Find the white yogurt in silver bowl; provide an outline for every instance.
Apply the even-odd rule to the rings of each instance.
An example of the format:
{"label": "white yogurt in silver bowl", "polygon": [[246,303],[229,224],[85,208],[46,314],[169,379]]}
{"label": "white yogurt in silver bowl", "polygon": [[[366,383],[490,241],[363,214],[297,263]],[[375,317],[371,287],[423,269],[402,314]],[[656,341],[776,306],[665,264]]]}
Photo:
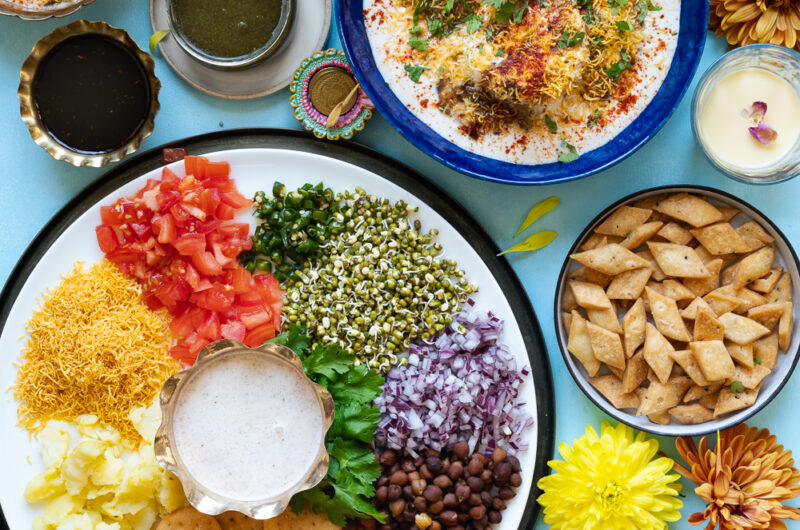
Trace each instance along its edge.
{"label": "white yogurt in silver bowl", "polygon": [[284,510],[293,494],[315,486],[328,472],[328,456],[325,447],[325,435],[333,420],[333,401],[327,390],[309,380],[304,373],[299,358],[288,348],[270,343],[254,350],[231,340],[222,340],[207,346],[200,354],[194,366],[173,376],[162,388],[161,399],[164,419],[155,439],[156,455],[161,464],[178,476],[190,503],[202,512],[213,514],[235,510],[260,519],[273,517]]}

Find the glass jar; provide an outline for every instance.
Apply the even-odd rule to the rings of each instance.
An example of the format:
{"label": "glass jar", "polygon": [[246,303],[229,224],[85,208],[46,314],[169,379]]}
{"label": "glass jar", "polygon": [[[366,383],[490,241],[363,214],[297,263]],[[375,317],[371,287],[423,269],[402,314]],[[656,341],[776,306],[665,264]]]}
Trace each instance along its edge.
{"label": "glass jar", "polygon": [[[741,167],[730,162],[717,155],[710,147],[701,119],[703,110],[714,90],[722,80],[735,73],[745,70],[761,70],[774,75],[786,81],[800,98],[800,53],[782,46],[770,44],[754,44],[739,48],[727,53],[719,59],[704,73],[699,82],[693,98],[691,113],[693,133],[704,155],[717,169],[733,179],[754,184],[770,184],[784,181],[800,174],[800,136],[796,140],[790,150],[771,164],[757,167]],[[754,100],[758,99],[758,95],[754,93]]]}

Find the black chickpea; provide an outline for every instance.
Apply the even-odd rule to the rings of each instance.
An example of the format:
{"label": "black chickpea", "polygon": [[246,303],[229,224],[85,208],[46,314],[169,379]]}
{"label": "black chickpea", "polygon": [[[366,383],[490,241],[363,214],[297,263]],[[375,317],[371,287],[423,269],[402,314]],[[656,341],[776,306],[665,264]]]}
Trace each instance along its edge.
{"label": "black chickpea", "polygon": [[517,459],[502,449],[496,449],[490,453],[470,453],[467,442],[458,442],[450,451],[423,450],[423,456],[404,457],[397,451],[386,450],[376,457],[382,468],[382,475],[376,483],[374,502],[379,509],[389,515],[386,524],[380,526],[373,521],[355,522],[347,526],[348,530],[484,530],[501,521],[506,502],[516,495],[514,488],[518,487],[522,480]]}

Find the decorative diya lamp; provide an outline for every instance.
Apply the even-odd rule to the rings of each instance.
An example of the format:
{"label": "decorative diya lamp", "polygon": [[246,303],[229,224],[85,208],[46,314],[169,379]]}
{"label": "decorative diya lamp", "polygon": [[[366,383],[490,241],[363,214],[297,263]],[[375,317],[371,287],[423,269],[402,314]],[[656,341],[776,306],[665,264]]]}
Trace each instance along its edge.
{"label": "decorative diya lamp", "polygon": [[362,130],[372,115],[373,104],[356,80],[343,51],[332,49],[318,52],[304,60],[294,75],[294,80],[290,86],[291,93],[290,103],[295,109],[294,115],[302,124],[305,129],[311,131],[316,137],[336,140],[340,138],[349,139],[358,131]]}
{"label": "decorative diya lamp", "polygon": [[296,0],[219,0],[168,0],[168,10],[171,32],[179,46],[191,57],[204,65],[223,70],[241,69],[253,66],[278,51],[288,36],[294,19]]}
{"label": "decorative diya lamp", "polygon": [[770,44],[755,44],[736,49],[723,56],[701,78],[694,97],[692,112],[693,132],[708,160],[721,171],[736,179],[752,183],[775,183],[800,174],[800,54],[784,47]]}
{"label": "decorative diya lamp", "polygon": [[123,158],[138,149],[144,139],[152,133],[155,117],[160,107],[157,96],[161,85],[156,77],[152,58],[140,49],[126,32],[103,23],[79,20],[55,30],[37,42],[21,69],[18,93],[22,118],[35,142],[57,159],[79,166],[100,167]]}
{"label": "decorative diya lamp", "polygon": [[163,418],[155,438],[154,449],[158,461],[181,480],[187,499],[199,511],[212,515],[228,511],[237,511],[257,519],[269,519],[283,512],[294,494],[314,487],[324,478],[330,465],[324,439],[334,417],[334,402],[329,392],[306,376],[299,358],[290,348],[275,344],[265,344],[257,348],[248,348],[233,340],[224,339],[205,346],[193,366],[172,376],[163,386],[160,398]]}

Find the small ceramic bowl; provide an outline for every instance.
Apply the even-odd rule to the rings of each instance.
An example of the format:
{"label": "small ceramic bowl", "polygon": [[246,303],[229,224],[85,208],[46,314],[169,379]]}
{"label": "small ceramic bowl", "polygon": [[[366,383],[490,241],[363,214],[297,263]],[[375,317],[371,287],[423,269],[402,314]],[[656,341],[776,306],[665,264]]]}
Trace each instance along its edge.
{"label": "small ceramic bowl", "polygon": [[739,167],[719,157],[709,147],[700,118],[707,101],[719,82],[730,75],[743,70],[752,69],[762,70],[775,75],[786,81],[800,96],[800,53],[789,48],[772,44],[754,44],[735,49],[725,54],[708,69],[699,80],[692,102],[691,117],[693,133],[702,151],[711,164],[727,176],[743,182],[755,184],[771,184],[784,181],[800,174],[800,138],[797,139],[793,147],[781,158],[769,165],[755,168],[745,168]]}
{"label": "small ceramic bowl", "polygon": [[253,66],[274,54],[280,49],[287,37],[292,26],[296,9],[295,0],[281,0],[281,14],[276,27],[270,39],[262,46],[247,55],[235,57],[215,57],[193,45],[182,33],[173,8],[173,2],[168,0],[168,12],[171,34],[180,47],[192,58],[204,65],[221,70],[235,70],[247,68]]}
{"label": "small ceramic bowl", "polygon": [[[637,416],[633,413],[617,409],[588,382],[588,374],[582,364],[567,351],[568,336],[562,313],[562,305],[567,287],[568,275],[581,265],[568,257],[575,253],[593,233],[594,229],[619,207],[658,195],[669,195],[684,192],[702,196],[714,205],[739,209],[740,213],[730,221],[734,227],[752,219],[760,224],[775,240],[773,244],[776,250],[775,264],[782,267],[790,275],[792,283],[795,323],[799,315],[797,303],[800,299],[800,262],[788,239],[774,223],[755,207],[728,193],[703,186],[682,185],[659,187],[636,193],[623,198],[608,207],[593,219],[578,237],[568,252],[560,273],[555,295],[554,316],[557,339],[565,364],[578,386],[591,401],[604,412],[615,419],[640,430],[659,435],[672,436],[695,436],[707,434],[733,426],[746,420],[761,410],[779,393],[790,377],[797,363],[800,346],[800,326],[794,325],[790,345],[787,351],[778,353],[777,366],[764,380],[756,401],[752,406],[723,415],[712,421],[694,425],[681,424],[674,421],[667,425],[653,423],[645,416]],[[599,374],[606,372],[605,366]]]}
{"label": "small ceramic bowl", "polygon": [[[257,519],[267,519],[277,516],[286,509],[292,496],[296,493],[315,487],[328,472],[329,458],[325,444],[325,434],[333,422],[334,414],[334,401],[328,390],[308,379],[298,356],[290,348],[275,344],[265,344],[257,348],[249,348],[233,340],[223,339],[210,344],[201,350],[194,365],[173,375],[163,386],[160,397],[162,412],[162,422],[156,434],[154,445],[154,452],[160,464],[178,477],[182,484],[187,499],[195,508],[204,513],[214,515],[227,511],[237,511]],[[267,357],[296,371],[299,378],[316,396],[322,420],[320,442],[315,456],[305,472],[297,481],[275,496],[269,498],[247,499],[237,499],[224,496],[210,489],[195,478],[182,460],[174,429],[176,408],[179,404],[181,394],[199,374],[227,358],[244,355]],[[232,442],[230,450],[239,451],[243,450]]]}
{"label": "small ceramic bowl", "polygon": [[[65,26],[57,28],[36,43],[21,69],[18,91],[21,116],[35,142],[58,160],[64,161],[76,166],[102,167],[109,163],[119,161],[139,148],[143,140],[151,134],[154,128],[155,117],[160,108],[158,96],[161,85],[154,72],[154,62],[151,56],[140,49],[128,33],[121,29],[113,27],[103,22],[92,22],[84,20],[78,20]],[[147,113],[142,118],[141,123],[126,143],[113,150],[100,152],[87,152],[71,148],[54,137],[44,124],[37,105],[35,90],[36,77],[39,68],[51,50],[64,41],[73,37],[87,34],[99,35],[112,40],[126,48],[139,63],[149,84],[149,100]]]}

